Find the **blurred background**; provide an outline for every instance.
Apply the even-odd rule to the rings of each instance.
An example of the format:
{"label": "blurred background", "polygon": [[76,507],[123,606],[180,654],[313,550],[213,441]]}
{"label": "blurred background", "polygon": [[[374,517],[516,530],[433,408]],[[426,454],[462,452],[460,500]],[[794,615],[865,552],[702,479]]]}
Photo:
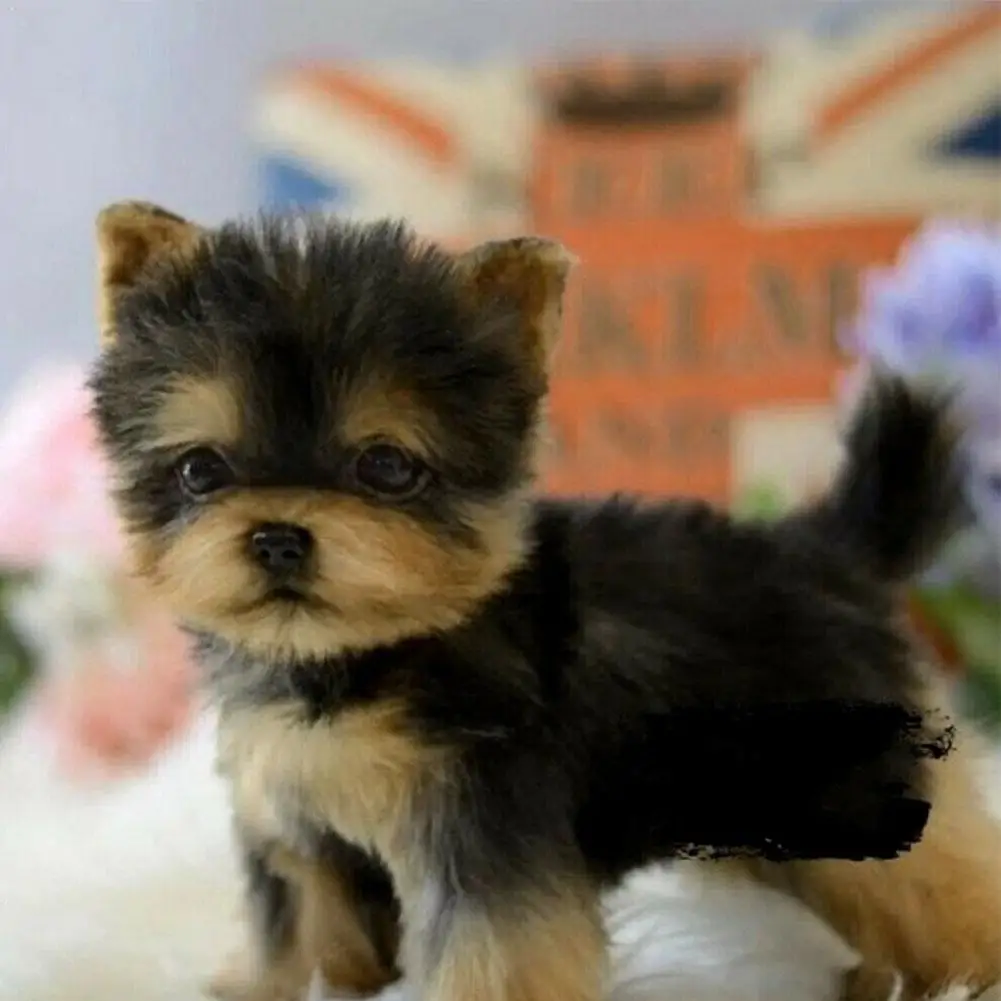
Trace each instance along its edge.
{"label": "blurred background", "polygon": [[996,226],[1001,206],[1001,5],[943,0],[468,0],[50,0],[8,4],[0,15],[0,396],[8,405],[0,436],[0,565],[5,567],[0,688],[11,702],[35,679],[52,688],[53,724],[72,755],[82,748],[103,760],[141,761],[186,721],[190,677],[177,658],[153,656],[139,624],[157,634],[124,571],[87,418],[81,371],[95,351],[93,219],[103,204],[126,197],[151,200],[206,224],[265,207],[319,209],[361,218],[403,214],[424,232],[456,247],[491,236],[532,230],[564,240],[582,260],[569,294],[565,340],[553,388],[554,448],[545,473],[553,491],[694,494],[765,517],[822,488],[837,454],[837,424],[858,374],[875,358],[917,375],[929,367],[961,374],[971,388],[970,517],[956,550],[914,594],[914,615],[986,719],[1000,716],[1001,414],[1001,277]]}
{"label": "blurred background", "polygon": [[[489,134],[492,116],[511,118],[515,69],[563,53],[582,54],[644,51],[655,58],[725,49],[750,52],[775,42],[775,35],[796,24],[839,48],[875,14],[902,8],[920,16],[958,5],[926,0],[908,5],[886,0],[584,0],[378,0],[135,0],[15,2],[0,10],[0,303],[0,387],[7,389],[31,363],[57,353],[85,359],[92,350],[92,219],[104,202],[130,196],[160,201],[209,222],[256,207],[263,193],[259,180],[260,139],[297,153],[308,140],[324,145],[301,119],[314,111],[308,100],[269,129],[255,128],[268,72],[316,58],[335,66],[355,60],[427,60],[440,71],[442,88],[459,91]],[[317,155],[307,165],[336,185],[353,166]],[[442,111],[417,89],[409,95],[416,113],[440,119]],[[486,61],[508,64],[510,72],[479,82],[476,70]],[[502,143],[514,159],[525,154],[508,132]],[[387,79],[385,87],[405,101],[407,85]],[[462,125],[444,124],[453,142],[462,142]]]}
{"label": "blurred background", "polygon": [[[94,217],[102,206],[124,198],[150,200],[207,225],[262,208],[305,208],[359,218],[400,215],[450,247],[529,230],[562,240],[578,255],[552,387],[553,442],[542,485],[551,492],[699,495],[748,517],[771,518],[823,488],[838,456],[838,428],[871,364],[957,386],[967,517],[936,566],[907,592],[908,612],[969,712],[1001,738],[1001,1],[896,0],[13,0],[0,8],[0,880],[0,1001],[73,1001],[98,998],[188,1001],[228,947],[237,886],[227,802],[212,771],[212,718],[202,713],[185,637],[129,571],[89,413],[86,371],[96,351]],[[779,937],[804,972],[752,996],[779,997],[829,967],[799,942],[815,935],[809,922]],[[684,955],[708,974],[693,928],[737,927],[732,916],[697,920],[702,901],[677,898]],[[769,907],[763,901],[739,947],[741,975]],[[712,996],[731,981],[721,956]]]}

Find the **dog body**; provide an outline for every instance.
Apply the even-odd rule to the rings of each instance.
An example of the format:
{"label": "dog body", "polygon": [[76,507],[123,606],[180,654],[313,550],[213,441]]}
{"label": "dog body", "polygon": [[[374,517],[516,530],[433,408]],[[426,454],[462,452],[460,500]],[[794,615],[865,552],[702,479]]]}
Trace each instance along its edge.
{"label": "dog body", "polygon": [[[991,905],[979,865],[999,843],[983,818],[957,831],[929,800],[965,819],[978,816],[972,793],[939,778],[958,766],[932,736],[923,756],[909,737],[931,703],[917,653],[900,623],[897,590],[936,548],[956,503],[945,405],[891,382],[878,383],[849,435],[847,462],[824,500],[773,526],[740,524],[700,503],[567,502],[531,499],[547,373],[569,261],[560,247],[535,239],[489,244],[457,257],[419,244],[401,227],[319,223],[300,231],[280,220],[209,232],[153,207],[126,203],[101,215],[104,351],[95,375],[96,409],[138,566],[191,630],[220,712],[220,766],[230,781],[239,842],[246,858],[256,949],[251,963],[217,982],[218,993],[248,1001],[300,998],[314,969],[336,990],[368,994],[407,971],[430,1001],[597,1001],[603,991],[604,953],[598,895],[633,868],[704,846],[757,858],[731,864],[807,899],[864,952],[855,997],[875,997],[885,971],[900,969],[914,994],[957,978],[1001,978],[1001,904]],[[978,909],[964,919],[964,952],[924,948],[953,923],[948,894]],[[885,905],[897,893],[920,902],[921,926],[899,931]],[[856,897],[880,902],[875,931]],[[895,860],[925,829],[936,836]]]}

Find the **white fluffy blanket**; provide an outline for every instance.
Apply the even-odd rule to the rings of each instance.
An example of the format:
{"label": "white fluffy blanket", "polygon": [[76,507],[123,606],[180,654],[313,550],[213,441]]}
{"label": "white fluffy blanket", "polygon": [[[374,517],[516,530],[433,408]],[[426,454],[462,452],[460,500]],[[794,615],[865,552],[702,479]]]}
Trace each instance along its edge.
{"label": "white fluffy blanket", "polygon": [[[239,880],[231,850],[225,798],[211,767],[213,722],[206,717],[146,775],[106,788],[88,790],[62,784],[52,773],[44,739],[29,723],[17,725],[0,746],[0,1001],[200,1001],[199,985],[236,940]],[[608,903],[615,964],[611,1001],[836,1001],[839,976],[855,962],[851,951],[824,925],[796,903],[761,888],[713,884],[696,872],[653,870],[641,874]],[[404,989],[386,994],[385,1001],[411,1001]],[[966,991],[949,992],[947,1001],[964,1001]]]}

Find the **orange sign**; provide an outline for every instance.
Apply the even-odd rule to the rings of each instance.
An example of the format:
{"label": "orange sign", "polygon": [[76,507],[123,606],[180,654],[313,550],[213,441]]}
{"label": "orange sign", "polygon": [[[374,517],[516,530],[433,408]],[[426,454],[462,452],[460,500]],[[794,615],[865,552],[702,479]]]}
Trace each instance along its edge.
{"label": "orange sign", "polygon": [[581,258],[582,266],[568,296],[564,339],[553,387],[552,414],[558,449],[548,470],[549,487],[557,491],[637,490],[642,492],[696,494],[723,501],[729,498],[730,420],[739,410],[781,402],[812,403],[830,399],[833,379],[842,362],[837,343],[838,330],[854,311],[860,271],[878,262],[890,262],[917,220],[848,220],[810,225],[758,226],[733,218],[566,227],[559,235]]}
{"label": "orange sign", "polygon": [[554,381],[551,410],[556,449],[547,471],[548,487],[557,492],[603,492],[617,489],[656,494],[694,494],[725,502],[730,496],[733,421],[742,411],[781,403],[816,403],[828,400],[839,365],[838,329],[853,313],[860,270],[890,260],[918,221],[910,218],[831,219],[818,222],[756,220],[752,211],[755,177],[741,130],[741,102],[749,67],[747,60],[708,59],[680,64],[596,63],[550,71],[541,77],[549,114],[537,137],[531,191],[534,230],[565,242],[582,262],[567,301],[564,341]]}

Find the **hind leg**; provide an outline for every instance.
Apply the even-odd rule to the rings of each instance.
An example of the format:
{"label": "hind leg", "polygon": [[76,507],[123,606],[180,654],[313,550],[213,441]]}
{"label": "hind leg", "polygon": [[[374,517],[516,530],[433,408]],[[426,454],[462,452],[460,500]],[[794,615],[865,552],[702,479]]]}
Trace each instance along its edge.
{"label": "hind leg", "polygon": [[1001,983],[1001,826],[988,812],[975,780],[969,754],[958,747],[946,760],[932,763],[932,811],[922,840],[903,856],[889,861],[853,862],[833,860],[785,863],[740,863],[745,872],[794,894],[828,921],[862,955],[862,964],[846,986],[845,1001],[888,1001],[898,974],[903,980],[902,1001],[912,1001],[960,982],[981,989]]}

